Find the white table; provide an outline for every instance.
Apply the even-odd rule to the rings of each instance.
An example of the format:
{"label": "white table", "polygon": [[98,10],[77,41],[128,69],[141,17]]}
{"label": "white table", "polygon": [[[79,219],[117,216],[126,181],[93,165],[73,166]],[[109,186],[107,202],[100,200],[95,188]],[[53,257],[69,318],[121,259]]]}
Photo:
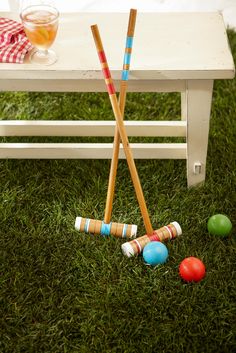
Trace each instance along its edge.
{"label": "white table", "polygon": [[[144,121],[126,121],[128,136],[163,136],[186,137],[185,143],[141,143],[131,144],[136,159],[170,159],[187,159],[187,173],[188,187],[205,181],[207,149],[213,85],[214,79],[233,79],[235,72],[234,65],[222,16],[218,13],[138,13],[128,87],[130,92],[181,92],[181,117],[174,121]],[[109,64],[117,89],[119,88],[127,27],[128,14],[104,14],[83,13],[81,14],[62,14],[59,32],[54,47],[59,57],[58,62],[51,66],[40,67],[27,63],[21,64],[0,64],[0,91],[33,91],[98,92],[106,90],[90,28],[91,24],[98,24]],[[77,121],[35,121],[20,121],[14,120],[0,121],[0,136],[113,136],[115,121],[93,121],[82,121],[79,116]],[[0,143],[0,158],[98,158],[111,158],[112,144],[98,143]],[[18,19],[13,13],[2,13],[0,16]],[[126,157],[121,147],[120,158]]]}

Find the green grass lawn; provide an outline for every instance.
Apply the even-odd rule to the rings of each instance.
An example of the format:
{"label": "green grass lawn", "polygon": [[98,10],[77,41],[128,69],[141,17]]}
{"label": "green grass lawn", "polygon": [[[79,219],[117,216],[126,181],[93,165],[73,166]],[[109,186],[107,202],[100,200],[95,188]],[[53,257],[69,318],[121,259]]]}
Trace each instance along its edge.
{"label": "green grass lawn", "polygon": [[[110,161],[103,160],[0,160],[0,353],[53,353],[62,352],[101,353],[206,352],[223,353],[236,351],[236,239],[235,235],[236,207],[236,80],[216,81],[214,88],[209,141],[206,182],[200,187],[186,189],[186,160],[137,160],[137,166],[153,225],[156,229],[174,220],[179,222],[183,230],[183,236],[167,244],[170,256],[166,264],[152,269],[145,265],[141,256],[129,259],[123,256],[121,250],[122,240],[79,233],[73,228],[76,215],[103,220]],[[100,119],[113,119],[107,94],[19,93],[5,93],[0,93],[0,119],[25,119],[28,114],[34,119],[78,119],[89,119],[97,114]],[[159,117],[164,120],[170,116],[180,116],[180,94],[128,94],[126,113],[128,118],[137,119]],[[144,235],[144,228],[126,162],[122,160],[119,164],[113,214],[113,221],[139,224],[139,235]],[[205,279],[198,283],[183,283],[178,274],[178,265],[187,256],[196,256],[203,260],[207,270]],[[220,238],[209,235],[206,228],[207,219],[215,213],[223,213],[229,216],[233,224],[233,231],[228,238]],[[236,33],[229,32],[230,44],[236,58]],[[9,138],[1,141],[14,141]]]}

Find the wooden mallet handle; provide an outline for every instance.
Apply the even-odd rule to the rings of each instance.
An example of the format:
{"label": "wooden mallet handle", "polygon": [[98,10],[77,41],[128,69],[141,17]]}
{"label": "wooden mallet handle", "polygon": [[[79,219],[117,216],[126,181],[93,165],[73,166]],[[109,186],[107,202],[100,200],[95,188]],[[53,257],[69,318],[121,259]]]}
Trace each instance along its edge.
{"label": "wooden mallet handle", "polygon": [[[122,78],[120,86],[119,102],[119,106],[121,111],[122,117],[124,117],[125,104],[126,100],[127,84],[129,74],[130,62],[132,50],[133,39],[135,27],[137,12],[136,8],[130,10],[126,42],[126,44],[123,63]],[[114,195],[116,178],[119,157],[120,143],[120,139],[119,130],[116,124],[114,135],[113,148],[112,160],[111,161],[110,170],[106,203],[104,219],[105,223],[109,224],[111,220],[112,211]]]}

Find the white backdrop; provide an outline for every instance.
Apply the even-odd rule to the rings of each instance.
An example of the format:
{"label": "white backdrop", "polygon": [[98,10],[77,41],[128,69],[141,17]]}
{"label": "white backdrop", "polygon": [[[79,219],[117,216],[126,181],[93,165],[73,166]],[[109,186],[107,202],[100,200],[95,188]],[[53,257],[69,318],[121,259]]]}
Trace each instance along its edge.
{"label": "white backdrop", "polygon": [[[236,31],[236,0],[52,0],[61,12],[71,12],[75,11],[84,12],[128,12],[130,8],[135,8],[140,12],[151,12],[158,11],[156,12],[177,11],[219,11],[223,14],[226,25],[235,29]],[[0,0],[0,11],[19,11],[20,0]]]}

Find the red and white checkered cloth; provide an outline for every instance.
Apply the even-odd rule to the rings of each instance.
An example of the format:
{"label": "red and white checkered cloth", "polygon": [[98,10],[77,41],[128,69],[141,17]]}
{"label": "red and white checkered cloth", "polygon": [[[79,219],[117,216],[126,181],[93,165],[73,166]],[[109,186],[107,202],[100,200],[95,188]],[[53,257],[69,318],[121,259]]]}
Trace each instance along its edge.
{"label": "red and white checkered cloth", "polygon": [[27,38],[23,28],[22,24],[10,19],[0,17],[0,63],[23,63],[24,58],[28,51],[32,49],[33,47]]}

